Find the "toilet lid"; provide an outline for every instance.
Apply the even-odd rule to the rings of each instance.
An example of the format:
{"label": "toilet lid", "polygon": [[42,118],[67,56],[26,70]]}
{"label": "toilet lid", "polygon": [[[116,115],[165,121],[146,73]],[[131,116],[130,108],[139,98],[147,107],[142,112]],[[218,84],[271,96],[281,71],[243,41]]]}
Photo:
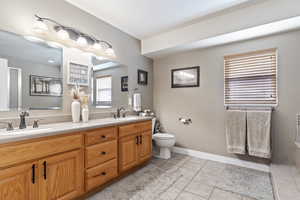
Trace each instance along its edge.
{"label": "toilet lid", "polygon": [[156,136],[156,138],[163,139],[168,139],[175,138],[175,136],[171,134],[165,133],[157,133],[153,135],[154,139]]}

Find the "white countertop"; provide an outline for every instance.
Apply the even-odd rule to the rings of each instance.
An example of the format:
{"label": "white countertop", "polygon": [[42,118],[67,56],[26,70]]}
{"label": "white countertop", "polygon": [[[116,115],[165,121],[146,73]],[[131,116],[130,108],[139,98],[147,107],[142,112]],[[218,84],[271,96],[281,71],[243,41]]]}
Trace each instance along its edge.
{"label": "white countertop", "polygon": [[112,118],[107,118],[92,120],[86,123],[81,122],[79,123],[66,122],[62,123],[57,123],[42,125],[38,128],[34,129],[34,128],[29,127],[23,130],[17,129],[13,131],[7,131],[4,129],[0,129],[0,144],[30,139],[63,134],[70,132],[73,132],[87,130],[97,128],[110,126],[124,124],[141,121],[149,120],[153,119],[150,117],[128,116],[129,117],[116,119]]}

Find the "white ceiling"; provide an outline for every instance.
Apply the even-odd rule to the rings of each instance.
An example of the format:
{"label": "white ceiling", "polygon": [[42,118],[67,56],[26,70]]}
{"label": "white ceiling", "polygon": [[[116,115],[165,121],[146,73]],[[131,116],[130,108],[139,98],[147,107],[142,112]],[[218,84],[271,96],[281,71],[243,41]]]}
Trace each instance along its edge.
{"label": "white ceiling", "polygon": [[251,0],[65,0],[68,2],[114,26],[127,33],[139,39],[142,39],[153,36],[159,33],[167,31],[190,23],[204,16],[232,7]]}

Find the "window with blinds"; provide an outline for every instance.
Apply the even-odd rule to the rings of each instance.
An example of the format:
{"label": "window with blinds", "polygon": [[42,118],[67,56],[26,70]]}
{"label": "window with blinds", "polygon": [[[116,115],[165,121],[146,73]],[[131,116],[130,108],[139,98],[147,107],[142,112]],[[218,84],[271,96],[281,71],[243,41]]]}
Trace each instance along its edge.
{"label": "window with blinds", "polygon": [[224,81],[225,79],[224,91],[225,105],[277,105],[277,49],[269,49],[265,50],[259,51],[236,55],[226,56],[224,58]]}
{"label": "window with blinds", "polygon": [[97,77],[96,80],[96,105],[99,106],[111,106],[112,104],[112,77],[110,76],[104,76],[102,77]]}

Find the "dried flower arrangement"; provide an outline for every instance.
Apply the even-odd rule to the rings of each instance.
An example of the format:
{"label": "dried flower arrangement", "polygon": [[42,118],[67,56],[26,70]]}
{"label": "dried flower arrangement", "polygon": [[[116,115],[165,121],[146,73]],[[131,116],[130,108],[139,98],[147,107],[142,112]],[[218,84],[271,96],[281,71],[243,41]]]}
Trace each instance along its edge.
{"label": "dried flower arrangement", "polygon": [[72,88],[71,93],[72,96],[74,101],[75,100],[81,101],[82,99],[82,97],[86,96],[84,91],[81,91],[81,87],[78,86],[78,84],[76,84],[75,87]]}

